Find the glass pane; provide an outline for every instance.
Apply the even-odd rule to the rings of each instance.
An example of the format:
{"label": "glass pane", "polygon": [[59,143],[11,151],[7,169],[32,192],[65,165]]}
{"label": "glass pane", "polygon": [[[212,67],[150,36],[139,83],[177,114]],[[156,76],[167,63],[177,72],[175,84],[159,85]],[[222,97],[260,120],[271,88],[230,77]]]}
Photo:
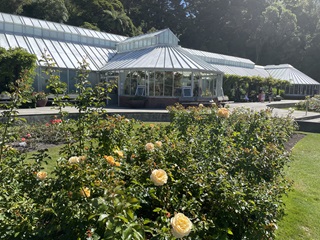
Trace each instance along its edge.
{"label": "glass pane", "polygon": [[69,68],[75,68],[75,65],[77,62],[72,52],[69,48],[66,43],[62,42],[58,42],[52,41],[55,46],[61,57],[64,61],[68,69]]}
{"label": "glass pane", "polygon": [[183,74],[180,72],[175,72],[174,75],[174,96],[180,97],[182,92],[181,93],[182,88],[182,84]]}
{"label": "glass pane", "polygon": [[15,35],[11,35],[7,34],[6,37],[7,35],[7,39],[10,44],[10,47],[14,47],[12,48],[17,47],[19,46],[14,36]]}
{"label": "glass pane", "polygon": [[163,89],[164,91],[163,82],[164,73],[162,72],[155,72],[155,96],[163,96]]}
{"label": "glass pane", "polygon": [[76,91],[75,84],[77,83],[76,80],[76,70],[69,69],[69,80],[68,89],[69,93],[73,94],[77,92]]}
{"label": "glass pane", "polygon": [[24,38],[24,37],[17,35],[15,36],[18,43],[20,47],[24,48],[25,49],[29,52],[30,52],[30,51],[29,47]]}
{"label": "glass pane", "polygon": [[125,79],[123,86],[121,89],[121,91],[124,91],[120,94],[125,95],[131,95],[131,72],[128,72]]}
{"label": "glass pane", "polygon": [[2,15],[4,19],[4,21],[9,23],[13,23],[13,19],[12,21],[11,15],[7,14],[5,14],[3,13]]}
{"label": "glass pane", "polygon": [[5,30],[8,31],[13,32],[14,28],[13,24],[11,23],[5,23]]}
{"label": "glass pane", "polygon": [[152,72],[149,72],[149,96],[154,96],[155,94],[155,74],[152,70]]}
{"label": "glass pane", "polygon": [[49,50],[50,53],[56,62],[58,66],[58,67],[62,68],[66,68],[67,67],[64,62],[63,60],[56,49],[55,48],[51,41],[49,40],[44,40],[44,41],[46,45]]}
{"label": "glass pane", "polygon": [[164,82],[165,86],[164,91],[164,96],[173,96],[173,72],[165,72],[165,78]]}
{"label": "glass pane", "polygon": [[10,47],[6,39],[5,34],[0,34],[0,46],[6,49],[10,49],[8,48]]}

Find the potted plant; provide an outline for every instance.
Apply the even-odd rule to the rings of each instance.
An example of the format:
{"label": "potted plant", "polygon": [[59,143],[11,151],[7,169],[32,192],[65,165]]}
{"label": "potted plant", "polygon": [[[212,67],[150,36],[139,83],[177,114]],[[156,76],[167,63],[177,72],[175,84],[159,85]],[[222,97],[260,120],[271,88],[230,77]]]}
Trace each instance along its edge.
{"label": "potted plant", "polygon": [[48,100],[47,95],[45,92],[37,92],[33,94],[36,102],[36,106],[38,107],[42,107],[46,106]]}

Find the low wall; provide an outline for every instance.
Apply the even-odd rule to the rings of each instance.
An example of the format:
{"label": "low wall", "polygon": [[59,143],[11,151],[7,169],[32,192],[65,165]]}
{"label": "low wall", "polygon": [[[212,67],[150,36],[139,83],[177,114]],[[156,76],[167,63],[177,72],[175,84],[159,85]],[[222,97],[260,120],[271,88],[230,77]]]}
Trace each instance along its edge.
{"label": "low wall", "polygon": [[319,122],[314,122],[299,120],[295,121],[298,123],[299,127],[299,131],[308,132],[316,133],[320,133],[320,122],[318,123]]}

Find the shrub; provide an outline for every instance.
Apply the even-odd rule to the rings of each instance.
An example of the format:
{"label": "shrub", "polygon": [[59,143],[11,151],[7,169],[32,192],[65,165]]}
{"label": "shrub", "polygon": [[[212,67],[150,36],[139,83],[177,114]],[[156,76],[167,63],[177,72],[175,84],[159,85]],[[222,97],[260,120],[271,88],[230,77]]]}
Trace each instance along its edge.
{"label": "shrub", "polygon": [[[315,95],[315,96],[310,98],[308,95],[305,100],[299,102],[295,105],[298,110],[305,110],[317,112],[320,112],[320,95]],[[308,110],[307,108],[308,105]]]}
{"label": "shrub", "polygon": [[283,146],[295,129],[295,124],[291,116],[283,117],[272,116],[271,110],[256,112],[241,107],[231,112],[227,109],[218,109],[214,104],[211,108],[203,107],[192,107],[185,109],[179,105],[169,108],[172,122],[168,125],[148,124],[118,116],[107,116],[100,104],[99,98],[105,90],[100,87],[92,88],[86,80],[86,67],[84,63],[80,68],[77,88],[80,94],[76,102],[80,115],[73,125],[68,125],[63,114],[61,125],[68,133],[65,138],[66,144],[62,150],[53,173],[46,174],[42,165],[51,160],[44,149],[33,156],[34,163],[27,163],[22,155],[14,149],[3,147],[1,158],[0,219],[1,219],[0,236],[5,239],[171,239],[179,238],[190,239],[273,239],[277,222],[283,215],[282,197],[291,184],[284,178],[284,167],[289,161],[289,154]]}

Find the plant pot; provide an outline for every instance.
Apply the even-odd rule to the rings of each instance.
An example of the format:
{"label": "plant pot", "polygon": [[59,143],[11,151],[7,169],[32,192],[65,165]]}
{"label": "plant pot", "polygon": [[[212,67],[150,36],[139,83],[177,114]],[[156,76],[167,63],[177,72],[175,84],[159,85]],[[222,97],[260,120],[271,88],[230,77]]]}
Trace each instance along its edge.
{"label": "plant pot", "polygon": [[48,101],[47,97],[46,99],[40,99],[36,101],[36,106],[38,107],[42,107],[46,106],[46,105]]}

